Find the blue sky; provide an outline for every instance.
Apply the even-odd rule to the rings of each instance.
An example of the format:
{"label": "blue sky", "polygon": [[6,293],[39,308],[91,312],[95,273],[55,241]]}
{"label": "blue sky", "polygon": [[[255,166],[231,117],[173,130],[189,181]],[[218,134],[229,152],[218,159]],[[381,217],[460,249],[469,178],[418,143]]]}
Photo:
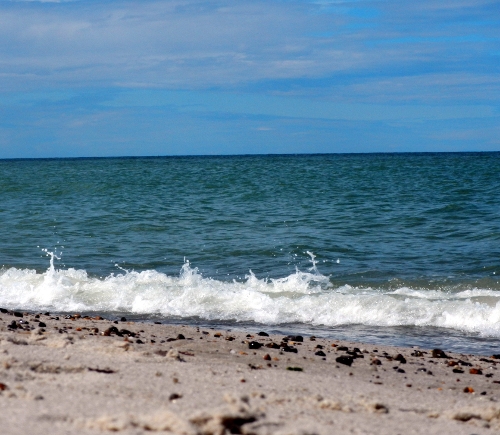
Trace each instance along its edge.
{"label": "blue sky", "polygon": [[442,151],[500,151],[500,2],[479,0],[363,1],[320,0],[316,1],[149,1],[87,0],[65,1],[0,1],[0,158],[220,154]]}

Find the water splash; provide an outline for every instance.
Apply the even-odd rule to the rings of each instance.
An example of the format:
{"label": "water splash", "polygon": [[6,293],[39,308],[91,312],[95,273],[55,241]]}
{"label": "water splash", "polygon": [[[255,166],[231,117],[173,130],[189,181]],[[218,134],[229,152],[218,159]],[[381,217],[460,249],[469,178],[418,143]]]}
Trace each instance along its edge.
{"label": "water splash", "polygon": [[392,290],[344,285],[333,287],[328,277],[319,273],[315,255],[308,252],[312,265],[306,273],[298,270],[287,276],[275,279],[259,278],[250,271],[244,280],[227,282],[204,277],[186,259],[180,270],[179,277],[172,276],[153,270],[139,272],[126,270],[117,266],[120,272],[103,278],[90,277],[84,270],[54,268],[54,260],[59,258],[55,253],[44,251],[50,258],[48,270],[41,274],[33,270],[12,268],[0,270],[0,306],[16,309],[39,311],[45,310],[61,312],[74,311],[123,312],[148,317],[176,317],[239,322],[250,321],[271,325],[290,323],[330,326],[351,325],[396,326],[400,325],[423,326],[435,326],[477,333],[484,336],[500,337],[500,291],[477,288],[457,291],[452,289],[424,289],[404,287]]}

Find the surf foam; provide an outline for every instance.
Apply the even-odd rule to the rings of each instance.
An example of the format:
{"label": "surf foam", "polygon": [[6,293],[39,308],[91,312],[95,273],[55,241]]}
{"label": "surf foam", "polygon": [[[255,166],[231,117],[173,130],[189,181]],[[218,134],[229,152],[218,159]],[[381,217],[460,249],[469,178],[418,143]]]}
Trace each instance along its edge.
{"label": "surf foam", "polygon": [[49,270],[40,274],[33,270],[12,268],[0,270],[0,307],[38,311],[75,312],[119,312],[145,316],[176,317],[239,322],[250,321],[271,325],[290,323],[329,326],[356,324],[379,326],[434,326],[479,333],[483,336],[500,337],[500,291],[478,288],[460,291],[401,288],[394,290],[352,287],[348,285],[333,288],[328,278],[320,274],[312,257],[313,267],[307,272],[297,271],[289,276],[278,279],[260,279],[250,272],[243,281],[226,282],[204,277],[186,260],[178,278],[153,270],[139,272],[122,270],[103,279],[91,277],[84,270],[54,269],[54,255],[48,252],[51,257]]}

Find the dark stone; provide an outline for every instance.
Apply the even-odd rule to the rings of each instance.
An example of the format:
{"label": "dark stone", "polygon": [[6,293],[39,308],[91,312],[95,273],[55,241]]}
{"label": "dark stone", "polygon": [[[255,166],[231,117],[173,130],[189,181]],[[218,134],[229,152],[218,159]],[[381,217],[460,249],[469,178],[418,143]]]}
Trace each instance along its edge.
{"label": "dark stone", "polygon": [[336,358],[336,362],[349,366],[351,366],[354,360],[352,356],[343,355]]}
{"label": "dark stone", "polygon": [[105,330],[102,334],[102,335],[106,336],[115,335],[122,336],[121,332],[114,326],[111,327]]}
{"label": "dark stone", "polygon": [[450,358],[440,349],[433,349],[432,352],[432,357],[435,358]]}
{"label": "dark stone", "polygon": [[423,357],[423,353],[421,351],[417,350],[415,350],[411,355],[411,356],[418,357]]}
{"label": "dark stone", "polygon": [[176,400],[182,398],[182,395],[176,393],[172,393],[169,397],[170,402],[171,401]]}
{"label": "dark stone", "polygon": [[316,348],[318,349],[322,349],[325,347],[321,345],[316,345],[315,349]]}
{"label": "dark stone", "polygon": [[118,321],[116,320],[112,322],[115,324],[118,324]]}
{"label": "dark stone", "polygon": [[495,359],[500,359],[500,354],[496,354],[492,355],[492,358]]}
{"label": "dark stone", "polygon": [[286,370],[291,371],[299,371],[299,372],[303,371],[303,369],[299,367],[292,367],[290,366],[286,368]]}
{"label": "dark stone", "polygon": [[360,353],[361,353],[360,349],[356,347],[354,349],[353,347],[353,352]]}
{"label": "dark stone", "polygon": [[320,351],[315,352],[315,355],[325,357],[326,355],[323,351],[319,350]]}
{"label": "dark stone", "polygon": [[121,336],[125,336],[134,337],[136,336],[136,333],[125,329],[121,329],[119,332],[120,337]]}
{"label": "dark stone", "polygon": [[265,347],[274,349],[278,349],[281,347],[276,343],[273,342],[265,344]]}
{"label": "dark stone", "polygon": [[395,358],[394,356],[394,360],[398,361],[403,364],[406,364],[407,362],[403,355],[402,354],[398,354]]}
{"label": "dark stone", "polygon": [[144,344],[144,342],[142,340],[138,339],[136,341],[137,344]]}
{"label": "dark stone", "polygon": [[464,373],[464,370],[458,368],[454,368],[456,369],[453,369],[453,373]]}
{"label": "dark stone", "polygon": [[356,352],[354,351],[346,351],[347,354],[352,356],[354,358],[364,358],[364,355]]}
{"label": "dark stone", "polygon": [[47,326],[44,322],[39,322],[38,326],[41,328],[43,328]]}
{"label": "dark stone", "polygon": [[49,312],[45,312],[44,315],[46,316],[50,316],[50,313]]}
{"label": "dark stone", "polygon": [[298,353],[298,351],[295,347],[284,344],[284,345],[281,346],[281,348],[284,352],[297,353]]}
{"label": "dark stone", "polygon": [[0,308],[0,312],[3,313],[8,313],[8,310],[3,308]]}
{"label": "dark stone", "polygon": [[461,360],[459,360],[458,363],[462,366],[467,366],[471,367],[472,365],[471,363]]}
{"label": "dark stone", "polygon": [[269,335],[268,333],[261,331],[260,333],[259,331],[257,335],[262,336],[268,337]]}
{"label": "dark stone", "polygon": [[18,327],[18,323],[17,325],[16,321],[13,320],[8,326],[8,328],[13,329],[17,329]]}
{"label": "dark stone", "polygon": [[405,370],[400,368],[398,368],[397,371],[399,373],[405,373]]}
{"label": "dark stone", "polygon": [[185,340],[185,336],[182,334],[178,334],[177,336],[177,340]]}
{"label": "dark stone", "polygon": [[178,339],[174,338],[167,338],[167,340],[165,341],[170,342],[175,341]]}
{"label": "dark stone", "polygon": [[344,346],[341,346],[337,347],[337,350],[342,351],[347,351],[349,350],[348,347]]}
{"label": "dark stone", "polygon": [[89,371],[93,371],[98,373],[111,374],[115,373],[117,371],[110,369],[105,369],[93,368],[89,367],[88,369]]}
{"label": "dark stone", "polygon": [[23,313],[19,312],[13,312],[13,315],[16,317],[23,317]]}
{"label": "dark stone", "polygon": [[128,320],[124,317],[121,317],[120,320],[121,322],[125,322]]}
{"label": "dark stone", "polygon": [[248,347],[249,345],[249,349],[258,349],[263,346],[262,345],[261,343],[255,341],[251,341],[250,343],[249,341]]}

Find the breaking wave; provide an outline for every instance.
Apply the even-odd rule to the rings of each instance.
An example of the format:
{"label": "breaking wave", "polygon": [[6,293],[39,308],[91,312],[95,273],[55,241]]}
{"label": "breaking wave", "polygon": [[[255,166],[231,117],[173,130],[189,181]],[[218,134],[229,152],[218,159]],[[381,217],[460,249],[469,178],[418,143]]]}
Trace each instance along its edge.
{"label": "breaking wave", "polygon": [[170,276],[152,269],[140,272],[121,270],[104,278],[90,277],[85,270],[67,269],[58,270],[54,266],[54,254],[48,253],[51,257],[49,269],[43,273],[28,269],[9,268],[0,270],[0,307],[33,311],[80,312],[121,312],[146,317],[181,318],[197,318],[213,321],[255,322],[270,325],[294,323],[323,326],[333,326],[355,324],[378,326],[434,326],[475,333],[487,337],[500,337],[500,291],[477,288],[467,290],[439,289],[434,290],[403,287],[396,289],[363,288],[346,285],[334,287],[328,278],[318,271],[312,254],[312,266],[307,272],[299,271],[279,279],[259,279],[251,272],[241,281],[226,282],[204,277],[186,260],[178,276]]}

